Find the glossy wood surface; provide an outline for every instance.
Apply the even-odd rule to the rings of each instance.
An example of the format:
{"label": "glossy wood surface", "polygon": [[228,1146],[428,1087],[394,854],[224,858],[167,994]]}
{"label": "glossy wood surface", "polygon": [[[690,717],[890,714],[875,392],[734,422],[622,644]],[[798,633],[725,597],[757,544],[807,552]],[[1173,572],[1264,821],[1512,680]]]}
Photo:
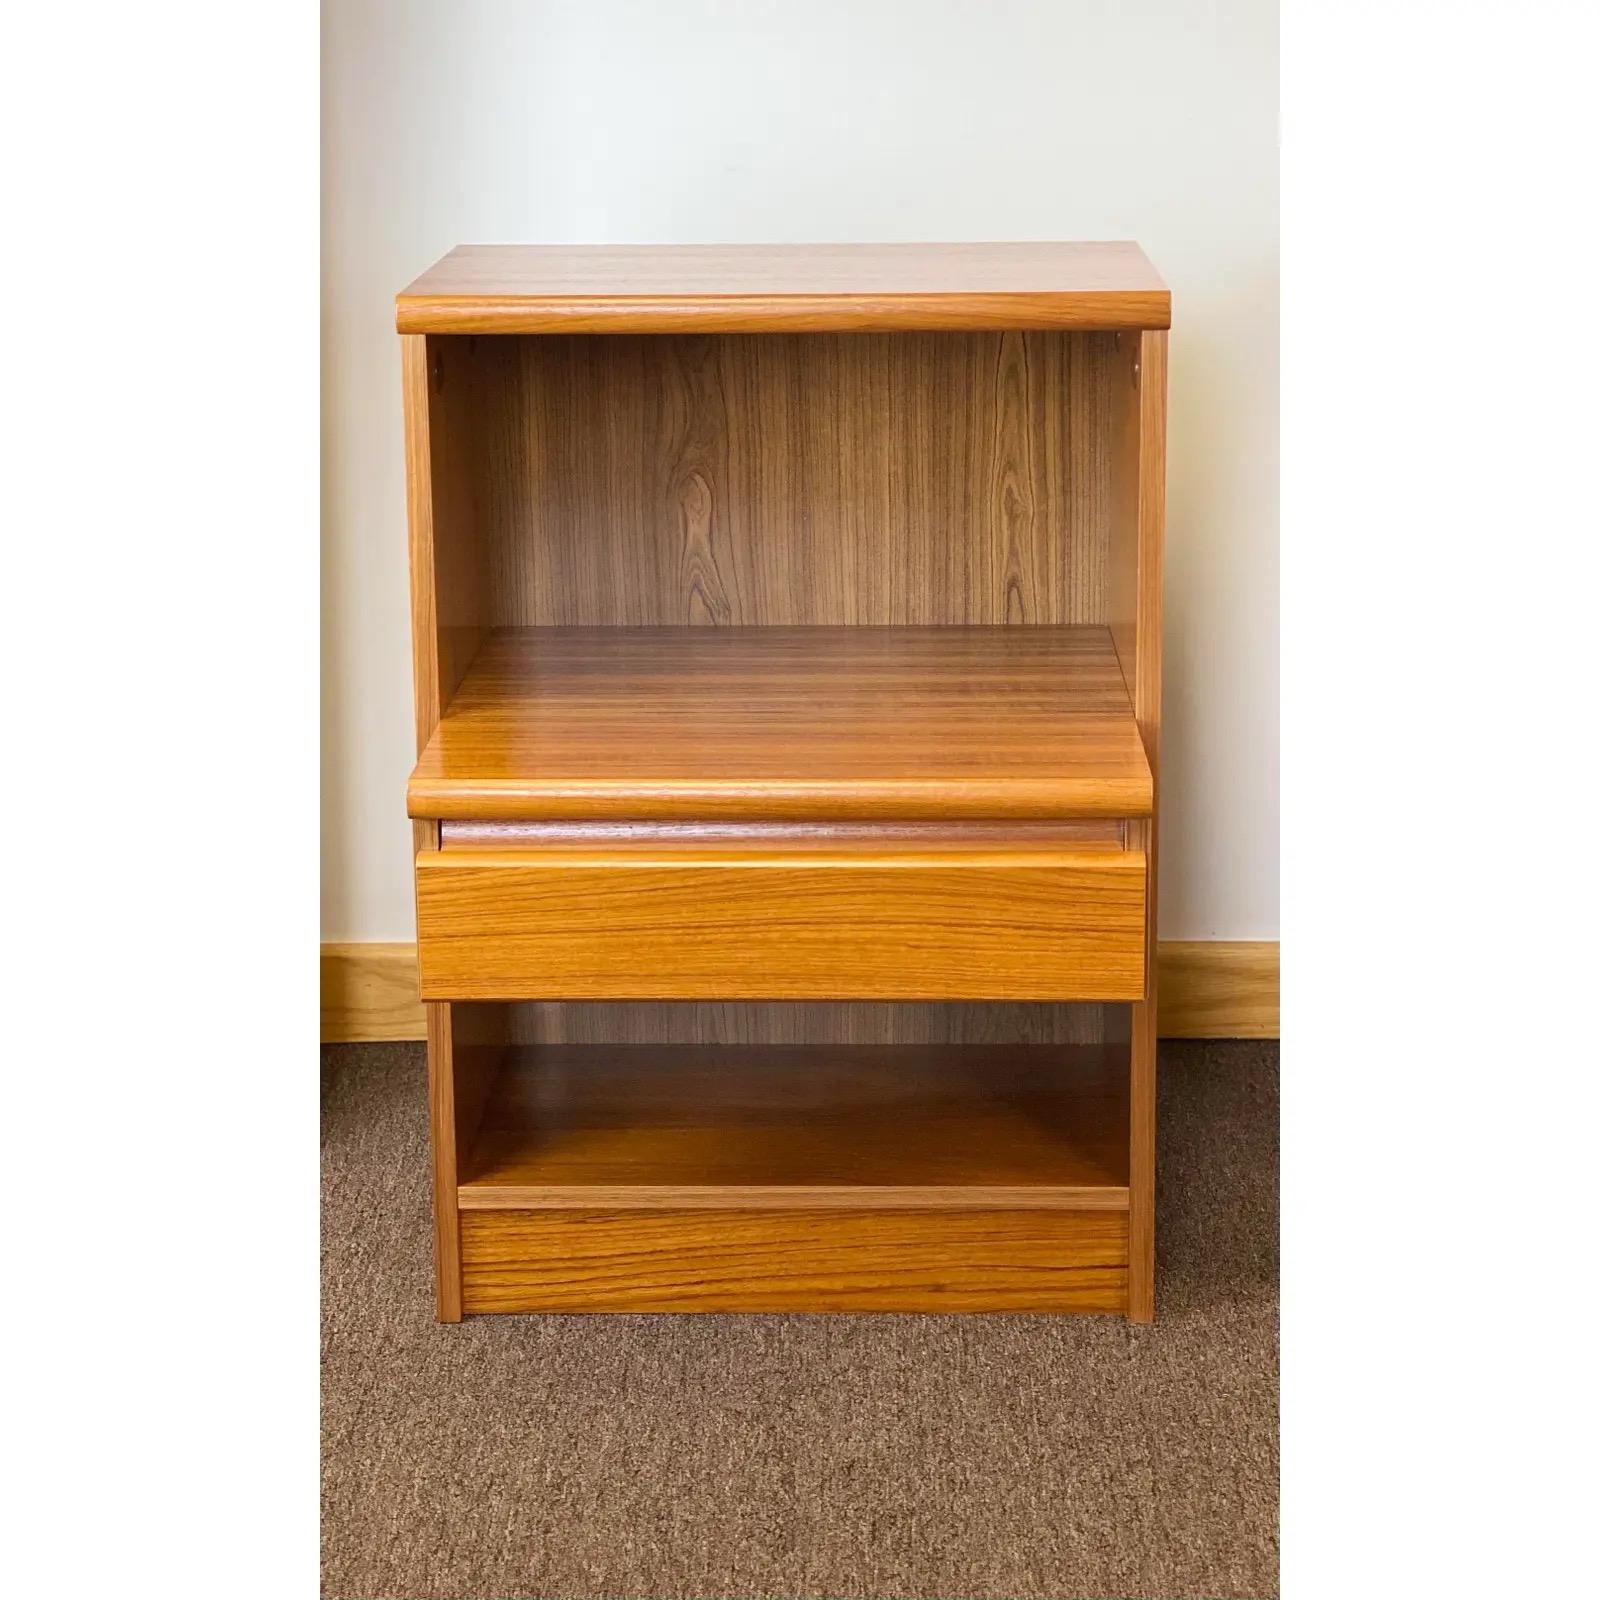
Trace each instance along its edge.
{"label": "glossy wood surface", "polygon": [[509,1006],[515,1040],[520,1044],[697,1045],[963,1045],[999,1047],[1023,1044],[1089,1044],[1106,1038],[1109,1013],[1127,1014],[1127,1004],[995,1002],[734,1002],[720,1000],[697,1002],[610,1002],[522,1003]]}
{"label": "glossy wood surface", "polygon": [[[659,1003],[630,1006],[568,1004],[511,1006],[528,1041],[633,1042],[703,1041],[718,1037],[749,1042],[1073,1042],[1101,1037],[1100,1006],[1029,1004],[731,1004]],[[1157,949],[1160,1037],[1165,1038],[1277,1038],[1279,1034],[1277,942],[1160,940]],[[322,945],[321,1039],[326,1043],[421,1039],[425,1033],[414,943]]]}
{"label": "glossy wood surface", "polygon": [[1152,793],[1145,757],[1107,629],[1078,627],[1025,629],[561,629],[497,631],[474,663],[415,768],[407,795],[412,816],[464,820],[692,819],[711,820],[1127,817],[1148,812]]}
{"label": "glossy wood surface", "polygon": [[1126,1302],[1127,1215],[1118,1211],[996,1210],[827,1210],[466,1211],[461,1216],[464,1309],[468,1312],[1121,1312]]}
{"label": "glossy wood surface", "polygon": [[1145,887],[1143,855],[1101,848],[971,846],[935,850],[913,845],[875,844],[804,852],[707,846],[423,852],[417,856],[417,915],[421,990],[425,999],[538,1000],[849,1000],[1128,1000],[1145,992]]}
{"label": "glossy wood surface", "polygon": [[1159,1019],[1162,1038],[1279,1038],[1279,944],[1275,941],[1163,941],[1159,947]]}
{"label": "glossy wood surface", "polygon": [[1112,334],[954,333],[895,336],[429,338],[435,402],[472,491],[471,516],[456,537],[481,550],[494,624],[515,626],[1104,624],[1111,406],[1117,352]]}
{"label": "glossy wood surface", "polygon": [[422,1004],[419,997],[415,942],[324,942],[320,948],[320,1038],[322,1042],[397,1041],[419,1040],[425,1036]]}
{"label": "glossy wood surface", "polygon": [[524,1048],[509,1054],[462,1172],[459,1204],[472,1210],[559,1207],[714,1208],[1055,1206],[1126,1208],[1126,1070],[1121,1054],[1098,1047],[653,1046]]}
{"label": "glossy wood surface", "polygon": [[436,1314],[440,1322],[458,1322],[462,1315],[460,1283],[459,1214],[454,1198],[459,1179],[454,1101],[454,1084],[450,1005],[426,1004],[430,1166],[431,1170]]}
{"label": "glossy wood surface", "polygon": [[460,1236],[457,1196],[462,1161],[473,1140],[505,1052],[510,1018],[504,1007],[434,1003],[426,1006],[429,1101],[430,1151],[432,1163],[436,1308],[440,1321],[459,1321],[462,1314]]}
{"label": "glossy wood surface", "polygon": [[396,321],[401,333],[469,333],[793,331],[851,330],[884,332],[934,328],[1165,328],[1170,322],[1170,293],[1136,243],[1117,241],[1055,243],[632,245],[468,245],[455,248],[397,296]]}
{"label": "glossy wood surface", "polygon": [[407,472],[415,717],[418,749],[422,749],[487,633],[489,572],[486,554],[472,510],[467,443],[470,425],[461,413],[459,392],[445,392],[438,360],[431,358],[428,342],[419,336],[401,340]]}
{"label": "glossy wood surface", "polygon": [[[1107,614],[1153,780],[1160,770],[1162,599],[1164,554],[1167,368],[1167,334],[1118,335],[1112,387],[1111,535],[1108,556]],[[1147,925],[1149,988],[1145,998],[1131,1007],[1129,1047],[1130,1101],[1130,1249],[1128,1315],[1134,1321],[1153,1320],[1155,1272],[1155,1187],[1158,1009],[1156,946],[1158,876],[1157,819],[1154,806],[1150,815],[1129,823],[1129,840],[1147,855]]]}
{"label": "glossy wood surface", "polygon": [[441,707],[436,602],[431,433],[432,422],[427,367],[427,341],[418,335],[401,339],[402,388],[407,485],[414,713],[417,750],[421,752],[437,723]]}

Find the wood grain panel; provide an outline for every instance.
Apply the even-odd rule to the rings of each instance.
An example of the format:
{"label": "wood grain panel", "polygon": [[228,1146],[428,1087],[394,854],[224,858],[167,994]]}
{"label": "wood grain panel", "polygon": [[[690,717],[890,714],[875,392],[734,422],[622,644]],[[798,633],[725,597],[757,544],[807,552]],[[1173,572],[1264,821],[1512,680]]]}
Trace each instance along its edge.
{"label": "wood grain panel", "polygon": [[555,1046],[511,1052],[461,1172],[460,1204],[468,1209],[623,1206],[652,1208],[846,1206],[970,1209],[980,1205],[1126,1208],[1127,1094],[1125,1053],[1097,1046],[835,1047],[810,1044],[789,1047]]}
{"label": "wood grain panel", "polygon": [[469,391],[456,372],[466,354],[457,343],[413,336],[402,339],[412,617],[414,696],[418,751],[423,748],[487,633],[490,614],[488,556],[473,509],[471,430],[474,421],[463,410]]}
{"label": "wood grain panel", "polygon": [[1246,942],[1171,941],[1160,944],[1160,1028],[1163,1037],[1192,1038],[1277,1038],[1279,1034],[1279,946],[1277,942]]}
{"label": "wood grain panel", "polygon": [[[1166,333],[1118,334],[1112,378],[1111,518],[1107,588],[1107,618],[1129,692],[1155,787],[1159,782],[1167,364]],[[1147,936],[1151,983],[1146,997],[1132,1007],[1130,1021],[1130,1221],[1129,1318],[1148,1322],[1154,1317],[1156,1102],[1158,1020],[1157,919],[1157,806],[1147,817],[1130,822],[1129,839],[1149,857]]]}
{"label": "wood grain panel", "polygon": [[1106,328],[1167,327],[1171,295],[1136,243],[1115,241],[1027,243],[709,245],[468,245],[455,248],[397,296],[396,319],[400,333],[546,333],[583,330],[658,334],[693,331],[900,331],[931,328]]}
{"label": "wood grain panel", "polygon": [[[516,1041],[526,1043],[803,1043],[1076,1043],[1107,1037],[1101,1013],[1117,1008],[1090,1004],[914,1003],[686,1003],[509,1005]],[[1157,943],[1161,1038],[1278,1038],[1279,1031],[1277,942],[1163,941]],[[423,1039],[425,1033],[414,943],[322,945],[322,1041],[330,1043]]]}
{"label": "wood grain panel", "polygon": [[468,1312],[826,1312],[984,1312],[1123,1311],[1126,1299],[1127,1216],[1116,1211],[853,1211],[829,1208],[791,1211],[466,1211],[461,1215],[464,1308]]}
{"label": "wood grain panel", "polygon": [[506,1007],[431,1003],[425,1006],[428,1066],[430,1149],[432,1163],[436,1301],[438,1319],[447,1322],[459,1321],[462,1314],[458,1193],[462,1163],[470,1148],[504,1056],[509,1026]]}
{"label": "wood grain panel", "polygon": [[776,626],[1102,623],[1113,336],[960,333],[893,337],[489,338],[435,340],[448,349],[479,526],[488,547],[496,624],[512,626]]}
{"label": "wood grain panel", "polygon": [[963,1002],[719,1002],[513,1004],[513,1037],[522,1044],[596,1044],[885,1045],[982,1046],[1089,1044],[1107,1038],[1108,1014],[1127,1014],[1126,1004]]}
{"label": "wood grain panel", "polygon": [[431,1166],[436,1315],[441,1322],[457,1322],[461,1320],[460,1219],[455,1197],[460,1182],[456,1128],[452,1025],[452,1007],[446,1002],[424,1006],[427,1045],[429,1140]]}
{"label": "wood grain panel", "polygon": [[410,1041],[426,1037],[419,991],[415,943],[328,943],[320,946],[320,1039],[326,1043],[368,1041]]}
{"label": "wood grain panel", "polygon": [[989,847],[942,851],[885,845],[805,854],[683,847],[651,851],[421,852],[417,859],[419,958],[424,999],[882,999],[1119,1000],[1144,994],[1144,857],[1133,852]]}
{"label": "wood grain panel", "polygon": [[1130,817],[1149,811],[1151,790],[1145,755],[1107,629],[1084,627],[952,628],[517,629],[495,632],[476,660],[413,772],[407,798],[413,817],[490,821],[856,819]]}
{"label": "wood grain panel", "polygon": [[419,334],[401,338],[402,384],[405,437],[415,734],[418,753],[427,743],[442,710],[435,575],[434,486],[432,471],[432,424],[429,392],[427,339]]}

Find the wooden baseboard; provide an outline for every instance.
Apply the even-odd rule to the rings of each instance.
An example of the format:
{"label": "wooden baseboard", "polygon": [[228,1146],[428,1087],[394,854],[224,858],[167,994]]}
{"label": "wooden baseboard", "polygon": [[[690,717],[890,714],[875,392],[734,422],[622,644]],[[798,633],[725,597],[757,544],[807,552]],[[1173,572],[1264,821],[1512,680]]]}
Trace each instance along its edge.
{"label": "wooden baseboard", "polygon": [[[1276,1038],[1278,1034],[1278,942],[1162,941],[1159,947],[1159,1027],[1163,1038]],[[421,1040],[425,1035],[422,1004],[419,999],[415,946],[410,943],[328,943],[321,947],[321,1037],[326,1042]]]}
{"label": "wooden baseboard", "polygon": [[1279,945],[1277,941],[1160,941],[1158,947],[1158,1025],[1161,1036],[1172,1038],[1277,1038],[1279,1034]]}
{"label": "wooden baseboard", "polygon": [[324,943],[321,947],[321,1037],[324,1042],[357,1042],[424,1039],[426,1035],[423,1006],[420,997],[415,943]]}

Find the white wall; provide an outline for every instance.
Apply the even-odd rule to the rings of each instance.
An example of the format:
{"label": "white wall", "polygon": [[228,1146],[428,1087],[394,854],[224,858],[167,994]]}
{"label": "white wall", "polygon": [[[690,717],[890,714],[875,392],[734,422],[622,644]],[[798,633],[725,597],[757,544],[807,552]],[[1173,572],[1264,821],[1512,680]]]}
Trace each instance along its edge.
{"label": "white wall", "polygon": [[1273,938],[1277,929],[1277,287],[1276,6],[1268,0],[870,0],[487,3],[483,0],[324,0],[324,939],[411,938],[410,836],[402,791],[412,760],[404,479],[394,293],[455,242],[651,242],[1135,238],[1172,286],[1162,931],[1166,938]]}

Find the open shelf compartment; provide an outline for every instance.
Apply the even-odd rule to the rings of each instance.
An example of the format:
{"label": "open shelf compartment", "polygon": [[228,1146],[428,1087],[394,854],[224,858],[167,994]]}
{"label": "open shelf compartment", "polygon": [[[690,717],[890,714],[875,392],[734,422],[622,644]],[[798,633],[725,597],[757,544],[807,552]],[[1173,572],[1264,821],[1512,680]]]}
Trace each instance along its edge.
{"label": "open shelf compartment", "polygon": [[919,1046],[555,1045],[509,1051],[464,1167],[458,1198],[463,1209],[886,1206],[958,1209],[975,1205],[1127,1209],[1126,1054],[1101,1045]]}
{"label": "open shelf compartment", "polygon": [[1126,1058],[1104,1045],[811,1046],[542,1045],[508,1050],[463,1163],[457,1192],[464,1311],[1123,1310],[1129,1258],[1128,1112]]}

